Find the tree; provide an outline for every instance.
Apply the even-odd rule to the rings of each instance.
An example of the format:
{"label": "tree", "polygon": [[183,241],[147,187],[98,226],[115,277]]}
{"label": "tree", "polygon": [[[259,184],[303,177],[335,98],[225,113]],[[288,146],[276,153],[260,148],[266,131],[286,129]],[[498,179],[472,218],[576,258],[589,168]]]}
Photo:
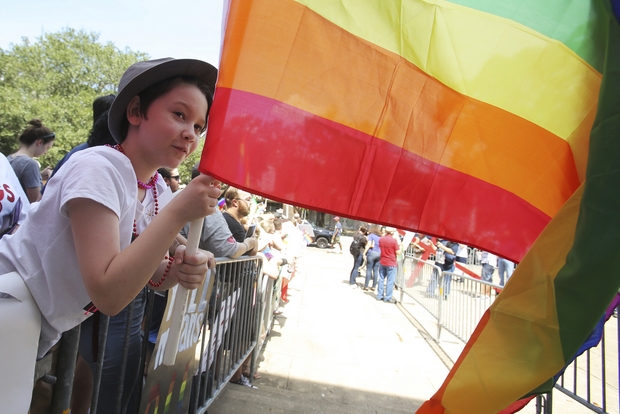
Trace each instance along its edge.
{"label": "tree", "polygon": [[85,141],[92,126],[92,102],[96,97],[116,92],[116,84],[127,67],[136,62],[147,59],[148,55],[128,49],[121,51],[110,42],[103,44],[98,41],[99,35],[67,28],[57,33],[43,34],[32,45],[27,38],[22,38],[22,44],[12,45],[6,50],[0,49],[0,151],[7,155],[19,148],[17,138],[31,118],[39,118],[57,134],[53,148],[45,155],[38,159],[42,166],[53,165],[74,146]]}

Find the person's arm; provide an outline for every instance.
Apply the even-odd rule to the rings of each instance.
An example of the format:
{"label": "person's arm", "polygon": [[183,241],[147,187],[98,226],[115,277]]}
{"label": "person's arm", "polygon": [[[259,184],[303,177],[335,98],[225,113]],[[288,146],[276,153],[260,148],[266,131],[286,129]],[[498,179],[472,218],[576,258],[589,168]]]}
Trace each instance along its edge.
{"label": "person's arm", "polygon": [[396,243],[397,246],[396,255],[399,255],[402,251],[403,249],[402,244],[399,240],[398,238],[394,237],[394,239]]}
{"label": "person's arm", "polygon": [[450,248],[439,242],[437,243],[437,247],[442,249],[445,252],[449,254],[455,255],[455,252]]}
{"label": "person's arm", "polygon": [[[174,239],[185,223],[212,213],[216,207],[219,190],[210,176],[200,176],[194,180],[158,214],[137,239],[124,250],[120,251],[119,219],[113,211],[91,199],[78,198],[67,201],[67,213],[70,220],[79,267],[88,293],[95,306],[107,315],[115,315],[131,302],[151,278],[156,283],[160,282],[169,263],[163,259]],[[177,282],[189,289],[197,288],[203,281],[208,267],[214,267],[215,263],[200,251],[194,256],[185,255],[185,246],[179,246],[176,250],[175,258],[169,269],[165,286],[170,287]]]}
{"label": "person's arm", "polygon": [[38,187],[26,188],[25,192],[27,196],[30,203],[33,203],[41,200],[41,188],[40,186]]}
{"label": "person's arm", "polygon": [[181,245],[185,246],[187,244],[187,240],[180,232],[175,238],[169,248],[168,253],[169,255],[174,256],[176,252],[177,246]]}
{"label": "person's arm", "polygon": [[235,253],[229,256],[232,260],[233,259],[237,258],[243,255],[254,256],[257,254],[257,241],[255,237],[251,237],[245,239],[243,243],[237,243],[237,247]]}

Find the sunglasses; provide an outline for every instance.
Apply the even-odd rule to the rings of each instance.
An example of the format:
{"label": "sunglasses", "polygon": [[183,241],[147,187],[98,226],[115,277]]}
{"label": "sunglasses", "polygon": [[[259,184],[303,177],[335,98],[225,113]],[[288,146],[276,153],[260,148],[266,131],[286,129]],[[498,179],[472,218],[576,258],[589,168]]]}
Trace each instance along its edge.
{"label": "sunglasses", "polygon": [[170,178],[178,181],[180,180],[180,176],[178,175],[174,176],[170,176],[172,177]]}

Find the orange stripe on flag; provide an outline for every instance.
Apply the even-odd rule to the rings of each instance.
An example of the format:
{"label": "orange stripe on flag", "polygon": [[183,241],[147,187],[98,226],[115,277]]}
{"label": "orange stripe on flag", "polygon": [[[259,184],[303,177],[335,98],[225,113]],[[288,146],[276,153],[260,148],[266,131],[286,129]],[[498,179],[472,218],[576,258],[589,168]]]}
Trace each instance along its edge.
{"label": "orange stripe on flag", "polygon": [[515,194],[549,216],[553,216],[578,186],[579,180],[569,143],[546,130],[515,115],[452,90],[396,54],[354,36],[294,1],[261,0],[252,2],[252,8],[234,9],[234,24],[227,29],[219,86],[253,93],[277,100],[381,139],[431,161],[495,185]]}

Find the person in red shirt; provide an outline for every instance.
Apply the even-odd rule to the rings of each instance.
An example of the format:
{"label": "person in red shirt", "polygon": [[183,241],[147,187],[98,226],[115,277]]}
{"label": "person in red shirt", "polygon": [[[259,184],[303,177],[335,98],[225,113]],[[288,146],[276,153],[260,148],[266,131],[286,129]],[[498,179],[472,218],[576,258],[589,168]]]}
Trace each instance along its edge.
{"label": "person in red shirt", "polygon": [[396,274],[397,264],[397,256],[401,251],[401,247],[399,242],[394,235],[396,229],[392,227],[385,227],[386,235],[379,239],[379,245],[381,250],[379,279],[379,283],[377,293],[377,300],[382,300],[386,302],[395,303],[395,301],[392,297]]}

